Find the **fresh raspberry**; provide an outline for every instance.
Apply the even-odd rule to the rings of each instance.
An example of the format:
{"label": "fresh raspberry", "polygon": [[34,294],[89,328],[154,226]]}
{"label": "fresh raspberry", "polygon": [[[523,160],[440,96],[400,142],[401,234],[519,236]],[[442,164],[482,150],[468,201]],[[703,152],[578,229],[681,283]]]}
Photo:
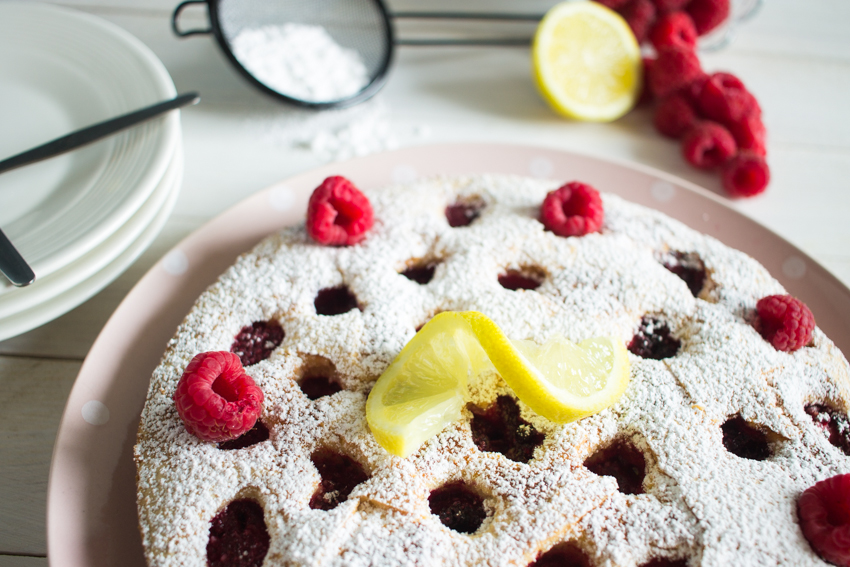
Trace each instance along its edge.
{"label": "fresh raspberry", "polygon": [[686,12],[680,11],[675,11],[661,15],[651,30],[649,36],[652,45],[658,50],[669,46],[673,46],[691,50],[695,49],[697,42],[697,33],[692,19]]}
{"label": "fresh raspberry", "polygon": [[712,74],[704,84],[699,96],[699,108],[703,115],[707,118],[728,126],[739,121],[745,117],[753,115],[760,116],[762,111],[755,98],[738,78],[729,73],[720,72]]}
{"label": "fresh raspberry", "polygon": [[659,14],[660,14],[682,10],[691,0],[652,0]]}
{"label": "fresh raspberry", "polygon": [[664,135],[673,138],[679,138],[683,135],[695,125],[697,121],[697,116],[692,106],[688,101],[685,95],[677,93],[667,97],[659,102],[655,110],[654,119],[654,125],[659,132]]}
{"label": "fresh raspberry", "polygon": [[653,98],[651,90],[649,87],[649,82],[648,78],[650,74],[650,70],[655,60],[654,58],[647,57],[643,57],[643,78],[641,87],[641,91],[636,105],[642,105],[650,102]]}
{"label": "fresh raspberry", "polygon": [[758,316],[756,327],[760,334],[778,350],[788,352],[794,351],[810,343],[815,323],[813,315],[809,309],[802,301],[789,295],[772,295],[760,299],[756,305],[756,312]]}
{"label": "fresh raspberry", "polygon": [[352,245],[362,240],[373,224],[373,211],[369,201],[349,180],[340,176],[330,176],[314,191],[309,199],[306,224],[309,235],[320,244],[331,245]]}
{"label": "fresh raspberry", "polygon": [[765,190],[770,180],[770,170],[764,158],[753,153],[747,152],[741,152],[724,164],[721,173],[722,184],[729,194],[736,197],[750,197],[759,194]]}
{"label": "fresh raspberry", "polygon": [[624,18],[632,30],[639,44],[644,42],[647,38],[649,31],[652,27],[656,18],[656,10],[654,4],[649,0],[631,0],[616,11]]}
{"label": "fresh raspberry", "polygon": [[177,411],[189,432],[204,441],[221,442],[236,438],[253,428],[263,408],[263,393],[245,372],[236,353],[222,352],[199,353],[190,361],[178,383],[173,397]]}
{"label": "fresh raspberry", "polygon": [[685,8],[692,18],[694,22],[699,35],[704,35],[717,27],[729,17],[730,11],[730,0],[691,0]]}
{"label": "fresh raspberry", "polygon": [[706,169],[711,169],[724,163],[737,153],[737,146],[733,137],[727,129],[718,123],[709,121],[703,121],[698,123],[685,134],[682,143],[682,152],[686,160],[697,168]]}
{"label": "fresh raspberry", "polygon": [[679,89],[678,94],[684,95],[696,112],[699,110],[699,97],[706,81],[708,80],[708,74],[701,74],[683,88]]}
{"label": "fresh raspberry", "polygon": [[758,115],[751,115],[743,118],[737,122],[732,123],[727,126],[735,139],[740,151],[747,151],[753,153],[762,157],[766,157],[766,129],[761,119]]}
{"label": "fresh raspberry", "polygon": [[589,185],[578,182],[570,182],[547,194],[541,207],[541,220],[546,228],[560,236],[581,236],[599,230],[603,222],[604,212],[601,198],[597,190]]}
{"label": "fresh raspberry", "polygon": [[603,5],[612,10],[618,10],[622,6],[630,0],[593,0]]}
{"label": "fresh raspberry", "polygon": [[850,567],[850,474],[842,474],[818,482],[804,491],[797,502],[797,512],[802,532],[812,547],[823,559],[841,567]]}
{"label": "fresh raspberry", "polygon": [[653,95],[659,98],[664,97],[686,87],[704,75],[698,57],[692,50],[673,46],[660,49],[657,58],[649,70],[648,78],[650,89]]}

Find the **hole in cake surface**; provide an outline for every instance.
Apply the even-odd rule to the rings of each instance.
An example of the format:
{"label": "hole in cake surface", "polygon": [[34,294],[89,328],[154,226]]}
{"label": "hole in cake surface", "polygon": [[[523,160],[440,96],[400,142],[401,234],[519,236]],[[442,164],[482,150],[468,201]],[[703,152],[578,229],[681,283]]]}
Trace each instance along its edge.
{"label": "hole in cake surface", "polygon": [[268,440],[270,434],[268,428],[258,419],[253,428],[249,430],[239,437],[224,442],[218,443],[218,448],[224,450],[234,450],[246,448],[251,446]]}
{"label": "hole in cake surface", "polygon": [[771,456],[770,446],[766,434],[749,423],[739,416],[735,416],[727,421],[721,426],[724,446],[729,452],[739,457],[752,460],[763,461]]}
{"label": "hole in cake surface", "polygon": [[573,543],[562,543],[553,547],[538,557],[529,567],[592,567],[590,559],[578,546]]}
{"label": "hole in cake surface", "polygon": [[329,449],[321,449],[311,454],[311,460],[319,473],[321,480],[309,503],[310,509],[327,510],[333,509],[346,500],[355,487],[369,478],[359,463],[347,456]]}
{"label": "hole in cake surface", "polygon": [[400,273],[410,280],[422,285],[428,284],[433,278],[436,269],[437,263],[426,263],[428,264],[416,265],[412,265]]}
{"label": "hole in cake surface", "polygon": [[678,351],[682,343],[673,336],[667,324],[656,317],[647,315],[642,318],[638,329],[628,346],[628,350],[634,354],[646,358],[659,360],[673,357]]}
{"label": "hole in cake surface", "polygon": [[315,299],[314,304],[317,314],[330,316],[343,314],[358,308],[357,299],[351,292],[348,287],[344,285],[332,288],[325,288],[319,291]]}
{"label": "hole in cake surface", "polygon": [[244,326],[236,336],[230,351],[238,355],[243,366],[250,366],[268,358],[274,349],[281,344],[285,334],[280,324],[276,321],[257,321],[250,325]]}
{"label": "hole in cake surface", "polygon": [[262,506],[254,500],[241,499],[233,501],[213,518],[211,522],[207,547],[207,563],[209,567],[260,567],[268,551],[270,539],[266,526]]}
{"label": "hole in cake surface", "polygon": [[343,389],[339,375],[333,362],[323,357],[310,354],[301,354],[303,365],[299,372],[300,378],[296,379],[301,390],[310,400],[314,400],[337,393]]}
{"label": "hole in cake surface", "polygon": [[545,278],[545,275],[541,270],[528,269],[526,270],[509,270],[505,273],[498,276],[498,280],[501,286],[509,290],[535,290],[540,286]]}
{"label": "hole in cake surface", "polygon": [[619,491],[625,494],[644,494],[643,483],[645,476],[646,463],[643,454],[629,441],[625,439],[618,439],[609,445],[598,450],[584,462],[584,466],[595,474],[602,476],[613,476],[617,481]]}
{"label": "hole in cake surface", "polygon": [[451,227],[463,227],[469,225],[480,216],[481,211],[485,205],[483,201],[480,197],[473,197],[457,201],[446,207],[445,214],[448,222]]}
{"label": "hole in cake surface", "polygon": [[640,567],[687,567],[688,564],[686,559],[679,559],[675,560],[667,558],[653,558],[648,562],[640,565]]}
{"label": "hole in cake surface", "polygon": [[532,459],[535,448],[543,442],[545,435],[537,431],[535,427],[520,417],[520,410],[515,400],[508,396],[499,396],[495,402],[485,410],[471,405],[469,410],[474,414],[470,424],[473,440],[479,450],[500,453],[513,461],[525,463]]}
{"label": "hole in cake surface", "polygon": [[823,433],[832,445],[842,450],[844,454],[850,456],[850,424],[846,414],[825,404],[814,403],[805,406],[805,411],[812,419],[815,425],[822,430]]}
{"label": "hole in cake surface", "polygon": [[704,263],[698,254],[694,252],[688,252],[672,251],[665,256],[662,262],[665,268],[676,275],[683,280],[694,297],[698,297],[705,284],[707,273]]}
{"label": "hole in cake surface", "polygon": [[315,400],[322,397],[332,395],[342,390],[341,385],[337,382],[326,376],[307,376],[299,384],[301,389],[310,400]]}
{"label": "hole in cake surface", "polygon": [[461,480],[446,484],[432,491],[428,499],[431,513],[437,516],[442,524],[451,529],[460,533],[471,534],[478,530],[487,515],[482,498],[463,481]]}

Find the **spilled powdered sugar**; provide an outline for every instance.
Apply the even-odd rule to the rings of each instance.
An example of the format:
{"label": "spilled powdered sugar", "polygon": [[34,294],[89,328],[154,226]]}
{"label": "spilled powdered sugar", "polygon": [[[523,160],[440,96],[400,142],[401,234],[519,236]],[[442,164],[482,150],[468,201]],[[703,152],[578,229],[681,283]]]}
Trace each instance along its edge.
{"label": "spilled powdered sugar", "polygon": [[312,102],[326,102],[349,98],[362,90],[370,81],[369,73],[358,52],[339,46],[323,27],[297,23],[287,23],[281,26],[268,25],[257,28],[247,28],[240,31],[232,41],[232,51],[237,60],[257,79],[273,90],[292,98]]}
{"label": "spilled powdered sugar", "polygon": [[[271,542],[264,565],[376,566],[381,565],[526,565],[558,542],[576,542],[598,566],[638,567],[657,557],[689,559],[689,565],[824,565],[804,539],[796,520],[796,500],[801,491],[820,479],[850,471],[850,459],[830,443],[803,409],[808,402],[826,402],[846,413],[850,381],[846,361],[818,328],[812,345],[790,354],[776,351],[747,322],[759,297],[784,290],[756,261],[661,214],[604,194],[605,220],[601,233],[564,239],[544,230],[536,215],[544,194],[559,183],[506,176],[480,176],[422,181],[409,186],[367,191],[377,222],[361,245],[325,248],[310,241],[301,225],[271,236],[245,255],[201,296],[172,341],[152,379],[136,445],[139,517],[148,563],[159,566],[205,566],[210,519],[233,499],[247,495],[262,504]],[[405,460],[390,455],[375,442],[365,422],[365,400],[371,385],[427,318],[446,310],[479,310],[493,319],[510,338],[541,342],[558,333],[573,341],[608,334],[628,342],[647,313],[663,319],[683,345],[673,359],[651,360],[631,355],[631,385],[613,407],[574,423],[554,425],[519,402],[523,418],[547,436],[527,465],[477,448],[472,440],[469,411]],[[269,440],[244,449],[224,452],[187,434],[170,399],[186,363],[200,351],[227,350],[243,325],[277,319],[287,335],[271,357],[246,369],[267,396],[262,419],[271,432]],[[338,451],[360,463],[371,478],[355,487],[348,500],[329,512],[308,508],[320,479],[310,455],[321,447]],[[449,530],[429,511],[428,496],[434,488],[462,479],[484,498],[488,517],[474,535]],[[623,495],[613,477],[597,476],[582,465],[587,458],[616,439],[628,439],[646,458],[645,494]],[[770,433],[772,457],[762,461],[744,459],[725,451],[720,425],[736,414]],[[671,251],[694,252],[704,261],[711,283],[704,299],[695,299],[684,282],[657,261]],[[344,391],[310,402],[297,385],[317,356],[332,362]],[[337,316],[317,316],[313,303],[319,289],[347,285],[362,307]],[[458,198],[484,200],[481,216],[468,227],[450,228],[444,210]],[[510,391],[499,376],[490,373],[471,386],[472,403],[484,408]],[[510,291],[498,285],[499,274],[532,269],[546,274],[536,291]],[[398,273],[416,262],[438,262],[433,279],[423,286]]]}
{"label": "spilled powdered sugar", "polygon": [[318,111],[306,109],[287,108],[251,121],[246,125],[273,144],[308,151],[321,158],[331,161],[338,161],[398,148],[404,143],[421,141],[429,136],[429,129],[423,126],[404,127],[393,122],[390,106],[379,96],[353,107]]}

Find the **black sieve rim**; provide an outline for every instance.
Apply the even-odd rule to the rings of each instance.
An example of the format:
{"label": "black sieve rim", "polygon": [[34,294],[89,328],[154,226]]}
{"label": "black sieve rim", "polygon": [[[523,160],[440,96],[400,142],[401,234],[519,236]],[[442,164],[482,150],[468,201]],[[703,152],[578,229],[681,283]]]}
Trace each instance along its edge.
{"label": "black sieve rim", "polygon": [[[271,88],[260,81],[240,63],[234,55],[221,27],[219,7],[220,0],[185,0],[176,7],[172,15],[172,30],[180,37],[212,33],[224,54],[234,68],[251,84],[267,95],[299,107],[320,110],[325,109],[350,107],[369,99],[381,89],[386,81],[394,56],[394,34],[389,13],[382,0],[371,0],[380,13],[383,24],[383,29],[387,42],[387,48],[376,73],[373,74],[368,84],[355,94],[349,97],[328,101],[310,101],[286,95]],[[181,11],[190,4],[207,4],[211,29],[201,30],[180,30],[177,21]]]}

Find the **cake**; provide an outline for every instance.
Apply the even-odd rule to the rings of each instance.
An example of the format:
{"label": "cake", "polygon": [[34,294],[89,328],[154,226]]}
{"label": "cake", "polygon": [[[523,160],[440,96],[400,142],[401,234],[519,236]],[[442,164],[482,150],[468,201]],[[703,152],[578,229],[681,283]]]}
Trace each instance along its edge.
{"label": "cake", "polygon": [[[198,566],[210,564],[259,565],[569,565],[616,566],[827,565],[802,534],[796,506],[801,493],[818,481],[850,471],[846,415],[850,381],[846,359],[817,327],[806,346],[785,353],[760,334],[755,305],[763,298],[786,292],[757,261],[660,213],[603,192],[604,221],[599,231],[565,238],[545,229],[538,214],[545,196],[563,182],[498,175],[434,178],[400,186],[363,190],[373,210],[374,224],[358,243],[335,247],[314,242],[303,224],[271,235],[243,256],[201,295],[177,331],[152,377],[135,445],[139,521],[147,562],[152,566]],[[493,373],[471,389],[464,415],[403,460],[379,446],[366,423],[365,406],[370,387],[424,323],[441,311],[470,311],[485,313],[510,337],[541,342],[556,334],[573,341],[613,334],[630,347],[631,381],[622,397],[604,411],[571,423],[556,424],[534,413]],[[234,351],[265,398],[257,425],[235,440],[211,443],[189,433],[175,407],[175,389],[189,363],[201,352]]]}

